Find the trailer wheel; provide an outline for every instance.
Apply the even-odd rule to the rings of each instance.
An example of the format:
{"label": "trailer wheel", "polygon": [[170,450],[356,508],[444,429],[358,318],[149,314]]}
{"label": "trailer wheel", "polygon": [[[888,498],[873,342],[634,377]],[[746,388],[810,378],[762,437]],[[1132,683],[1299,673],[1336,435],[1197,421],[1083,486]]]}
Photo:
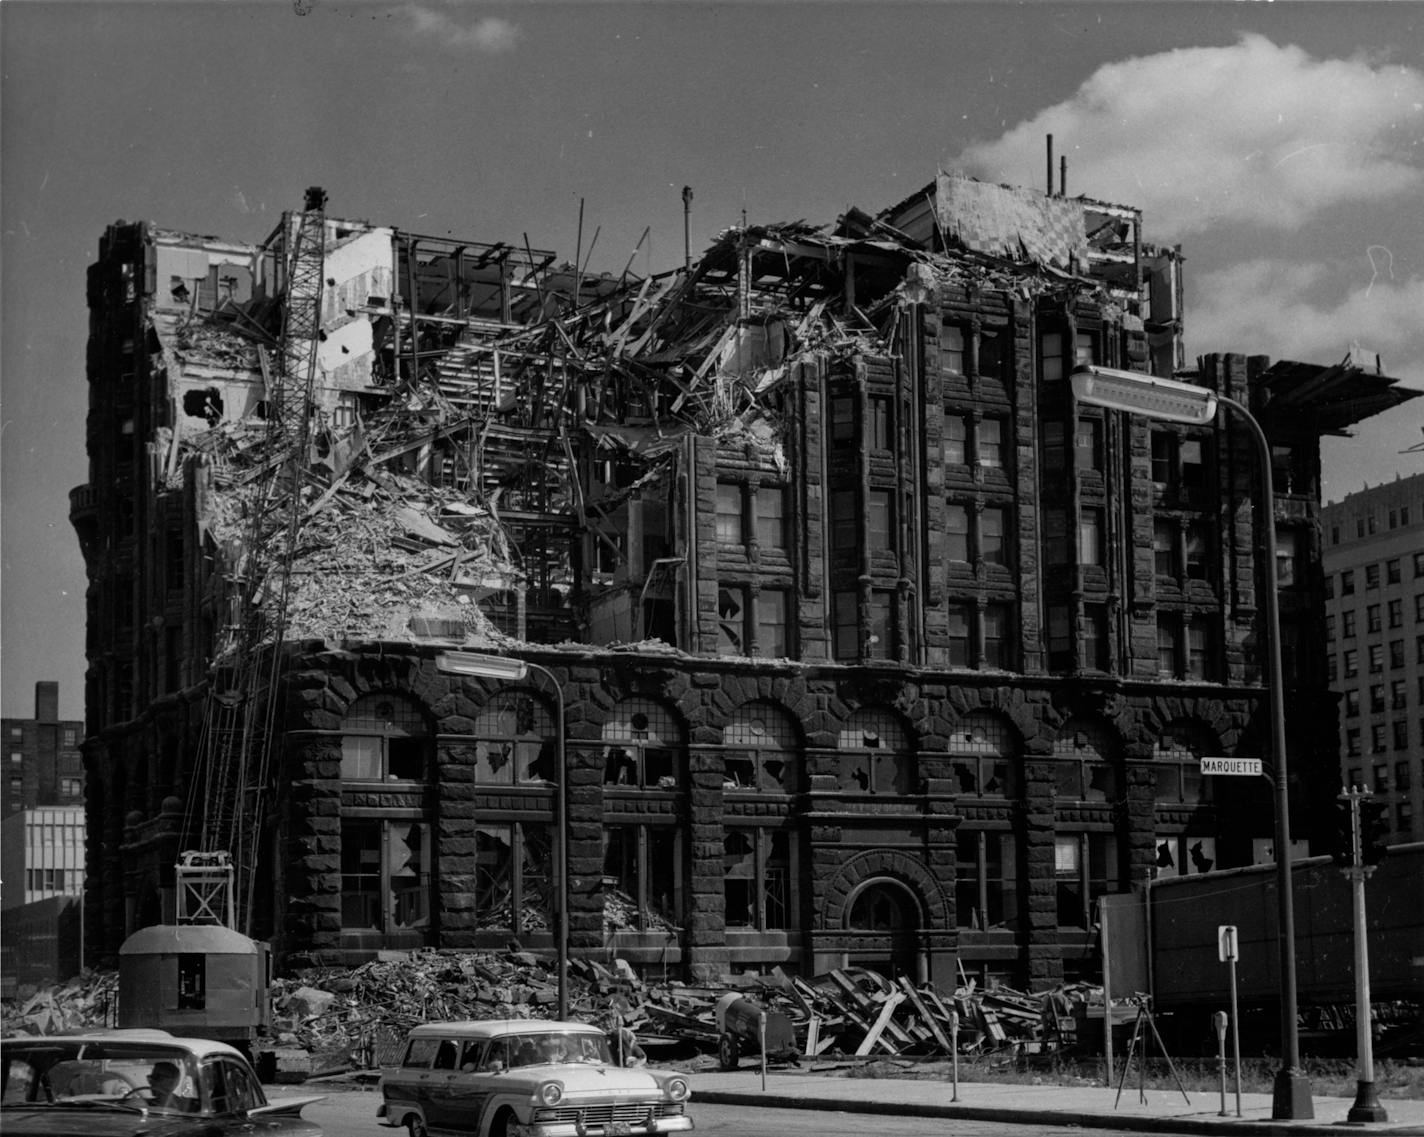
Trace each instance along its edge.
{"label": "trailer wheel", "polygon": [[428,1133],[423,1119],[418,1114],[411,1114],[406,1119],[406,1124],[408,1131],[409,1137],[428,1137]]}
{"label": "trailer wheel", "polygon": [[739,1067],[740,1059],[740,1047],[738,1038],[730,1032],[723,1032],[719,1039],[718,1054],[720,1067],[725,1071],[735,1070]]}

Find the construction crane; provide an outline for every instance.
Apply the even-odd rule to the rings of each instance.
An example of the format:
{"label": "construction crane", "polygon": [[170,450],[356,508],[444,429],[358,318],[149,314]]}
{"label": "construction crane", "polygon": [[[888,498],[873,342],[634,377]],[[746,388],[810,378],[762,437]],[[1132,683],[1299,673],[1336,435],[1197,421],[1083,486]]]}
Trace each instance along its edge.
{"label": "construction crane", "polygon": [[202,854],[226,853],[231,859],[237,903],[226,910],[244,934],[251,934],[257,869],[271,791],[273,740],[293,563],[299,535],[311,436],[324,270],[326,193],[318,186],[307,189],[301,213],[283,215],[281,264],[286,288],[274,361],[265,350],[259,352],[266,388],[266,429],[263,459],[248,472],[244,540],[236,562],[225,566],[228,584],[226,619],[210,675],[197,763],[189,788],[184,832]]}

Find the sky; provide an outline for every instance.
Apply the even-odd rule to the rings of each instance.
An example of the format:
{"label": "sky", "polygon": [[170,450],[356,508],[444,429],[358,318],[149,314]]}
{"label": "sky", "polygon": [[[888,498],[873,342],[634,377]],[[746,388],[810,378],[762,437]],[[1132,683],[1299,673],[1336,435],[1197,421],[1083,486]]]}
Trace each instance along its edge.
{"label": "sky", "polygon": [[[495,3],[385,0],[4,0],[0,12],[0,694],[4,716],[31,717],[35,681],[59,680],[61,717],[82,718],[85,570],[68,516],[68,490],[86,481],[85,274],[107,225],[124,220],[255,243],[315,184],[328,191],[328,214],[473,241],[523,241],[604,270],[666,271],[683,258],[683,186],[690,186],[693,253],[739,220],[830,222],[852,205],[874,212],[931,183],[938,168],[1044,188],[1046,133],[1068,162],[1068,192],[1142,207],[1147,241],[1184,248],[1187,355],[1231,350],[1318,363],[1338,363],[1354,344],[1381,357],[1386,372],[1424,390],[1424,2],[1216,3],[1212,0],[994,3],[667,0]],[[1424,398],[1323,445],[1325,500],[1424,470]]]}

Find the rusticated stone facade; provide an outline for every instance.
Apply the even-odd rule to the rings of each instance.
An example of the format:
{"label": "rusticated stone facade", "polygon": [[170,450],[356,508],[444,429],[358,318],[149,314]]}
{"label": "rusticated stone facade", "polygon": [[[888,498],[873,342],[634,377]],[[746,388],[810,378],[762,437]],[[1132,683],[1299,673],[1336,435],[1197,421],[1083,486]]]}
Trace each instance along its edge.
{"label": "rusticated stone facade", "polygon": [[[733,230],[673,289],[599,287],[603,317],[558,325],[495,256],[367,226],[329,221],[341,303],[328,296],[331,413],[358,406],[387,446],[352,446],[309,488],[287,577],[321,632],[291,631],[236,663],[215,650],[220,625],[240,630],[248,562],[238,537],[216,538],[218,477],[241,420],[180,466],[163,381],[196,407],[206,392],[178,366],[193,312],[157,287],[151,249],[175,267],[201,260],[216,291],[223,265],[248,255],[258,276],[268,252],[119,225],[91,274],[91,385],[126,397],[94,401],[89,430],[94,482],[74,503],[90,569],[88,956],[111,958],[129,932],[174,917],[173,863],[219,811],[237,809],[256,850],[239,869],[244,928],[271,941],[279,964],[355,962],[392,949],[554,946],[556,843],[566,841],[569,945],[576,956],[622,957],[646,973],[702,977],[778,966],[807,975],[852,962],[949,984],[963,974],[1038,988],[1096,973],[1095,900],[1171,875],[1253,863],[1271,840],[1271,799],[1263,782],[1202,777],[1202,755],[1268,756],[1259,592],[1278,570],[1297,833],[1308,829],[1317,771],[1335,769],[1335,714],[1320,655],[1318,411],[1301,392],[1327,369],[1215,355],[1180,377],[1254,408],[1293,474],[1270,507],[1285,553],[1265,566],[1253,441],[1232,417],[1185,427],[1078,404],[1068,374],[1077,365],[1140,371],[1174,359],[1181,312],[1159,322],[1176,254],[1141,251],[1140,234],[1073,252],[1052,272],[947,240],[925,211],[935,192],[993,198],[1005,189],[943,180],[877,220],[854,211],[831,226]],[[236,785],[205,759],[235,671],[276,675],[260,775]],[[1037,203],[1055,233],[1077,208],[1126,232],[1141,218],[1125,207],[1050,199]],[[372,527],[373,501],[435,485],[439,501],[393,510],[395,535]],[[498,654],[519,679],[472,678],[444,653]],[[486,311],[461,302],[423,328],[455,277],[484,289]],[[225,399],[256,405],[245,371],[223,357]],[[430,382],[465,409],[451,422],[414,395]],[[524,386],[478,369],[495,345]],[[369,537],[318,563],[346,527]],[[422,586],[450,602],[436,615],[417,608]],[[378,294],[404,281],[416,305]],[[259,279],[251,313],[271,312]]]}

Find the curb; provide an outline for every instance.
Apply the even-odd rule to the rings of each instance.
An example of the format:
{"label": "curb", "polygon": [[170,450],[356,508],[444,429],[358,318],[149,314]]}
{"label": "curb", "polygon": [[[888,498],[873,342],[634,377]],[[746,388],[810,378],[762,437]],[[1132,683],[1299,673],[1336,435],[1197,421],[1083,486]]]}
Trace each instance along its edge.
{"label": "curb", "polygon": [[808,1098],[777,1095],[773,1092],[751,1092],[702,1089],[693,1088],[692,1101],[715,1104],[943,1118],[1130,1130],[1136,1132],[1205,1134],[1251,1134],[1260,1137],[1293,1137],[1304,1133],[1324,1137],[1357,1137],[1364,1132],[1377,1132],[1402,1137],[1424,1137],[1424,1127],[1384,1124],[1259,1121],[1232,1118],[1215,1121],[1185,1117],[1159,1117],[1094,1113],[1065,1110],[1011,1109],[961,1104],[894,1103],[829,1097]]}

